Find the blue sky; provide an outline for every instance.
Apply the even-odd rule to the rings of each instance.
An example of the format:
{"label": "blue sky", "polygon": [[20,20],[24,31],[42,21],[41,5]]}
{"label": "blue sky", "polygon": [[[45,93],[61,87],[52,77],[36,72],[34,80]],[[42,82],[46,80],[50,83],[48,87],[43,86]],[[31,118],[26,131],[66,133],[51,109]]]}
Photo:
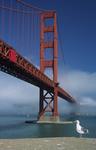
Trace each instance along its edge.
{"label": "blue sky", "polygon": [[96,1],[94,0],[59,0],[61,1],[55,0],[38,0],[29,0],[29,2],[33,2],[34,5],[39,6],[46,9],[56,9],[57,11],[59,26],[62,39],[62,41],[64,49],[63,49],[65,57],[64,58],[66,62],[67,65],[72,68],[75,69],[93,72],[95,71],[95,54],[94,56],[96,49],[96,18]]}
{"label": "blue sky", "polygon": [[[89,110],[90,105],[93,109],[94,107],[92,106],[96,106],[96,72],[95,68],[96,64],[95,58],[96,50],[96,1],[94,0],[45,0],[27,0],[27,2],[31,3],[39,7],[46,9],[56,9],[58,18],[59,29],[60,34],[59,37],[61,37],[63,49],[62,50],[64,54],[64,60],[65,64],[63,63],[63,59],[62,54],[60,48],[60,41],[59,44],[59,81],[61,86],[63,87],[73,95],[80,104],[81,108],[84,104]],[[16,79],[8,75],[3,74],[5,73],[0,72],[0,100],[3,107],[0,106],[0,112],[10,111],[11,112],[18,113],[16,112],[23,113],[32,113],[35,109],[37,113],[38,111],[38,107],[39,99],[38,88],[34,87],[31,85],[22,81]],[[30,56],[32,53],[32,60],[36,60],[31,62],[35,63],[38,67],[39,65],[39,48],[38,43],[35,49],[35,51],[27,51],[27,49],[34,49],[32,45],[28,45],[28,41],[25,45],[25,47],[19,44],[17,39],[17,42],[14,40],[11,41],[14,48],[14,45],[18,47],[18,45],[20,46],[19,53],[21,53],[30,60]],[[63,101],[59,101],[59,111],[67,112],[69,105]],[[17,37],[17,35],[14,31],[13,35],[13,38]],[[26,32],[31,32],[28,30],[26,30]],[[30,41],[34,39],[30,39],[30,35],[29,40]],[[22,43],[24,43],[24,39],[23,38]],[[5,5],[7,1],[8,0],[5,0]],[[27,22],[31,23],[30,20]],[[12,3],[12,0],[9,1]],[[94,108],[95,113],[96,115],[96,112]],[[32,106],[32,110],[31,108],[30,106]]]}

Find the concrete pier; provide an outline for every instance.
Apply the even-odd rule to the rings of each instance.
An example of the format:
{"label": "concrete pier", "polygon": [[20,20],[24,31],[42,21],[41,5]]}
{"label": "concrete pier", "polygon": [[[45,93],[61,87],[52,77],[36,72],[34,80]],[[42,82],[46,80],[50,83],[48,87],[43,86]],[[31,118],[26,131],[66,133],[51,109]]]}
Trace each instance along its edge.
{"label": "concrete pier", "polygon": [[42,124],[72,124],[74,122],[70,121],[61,121],[59,116],[53,117],[55,116],[44,116],[40,118],[37,122],[37,123]]}
{"label": "concrete pier", "polygon": [[60,117],[58,116],[44,116],[40,117],[40,119],[36,122],[39,123],[56,123],[60,122]]}

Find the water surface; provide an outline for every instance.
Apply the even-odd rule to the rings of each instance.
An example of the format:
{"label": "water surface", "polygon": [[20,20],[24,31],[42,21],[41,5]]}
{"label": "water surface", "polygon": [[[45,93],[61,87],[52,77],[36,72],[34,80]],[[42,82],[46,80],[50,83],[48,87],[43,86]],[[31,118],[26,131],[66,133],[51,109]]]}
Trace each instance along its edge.
{"label": "water surface", "polygon": [[[25,116],[0,116],[0,138],[14,139],[17,138],[31,138],[54,137],[79,137],[79,136],[76,132],[75,127],[75,123],[73,124],[40,124],[26,124],[25,121],[28,120],[34,120],[34,117],[29,117],[29,118]],[[96,117],[94,116],[79,116],[65,115],[67,116],[63,116],[62,118],[69,121],[73,121],[77,119],[79,119],[82,125],[83,126],[89,129],[89,134],[82,136],[85,137],[96,138]]]}

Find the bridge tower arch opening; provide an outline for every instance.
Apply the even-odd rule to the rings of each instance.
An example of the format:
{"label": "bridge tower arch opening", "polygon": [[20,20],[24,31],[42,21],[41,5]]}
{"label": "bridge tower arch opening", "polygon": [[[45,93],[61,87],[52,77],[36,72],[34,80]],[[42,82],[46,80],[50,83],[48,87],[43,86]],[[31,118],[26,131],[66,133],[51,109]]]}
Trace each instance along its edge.
{"label": "bridge tower arch opening", "polygon": [[[54,89],[53,93],[49,90],[45,91],[44,87],[41,86],[40,89],[40,93],[39,116],[39,120],[50,119],[48,120],[52,119],[53,121],[57,121],[59,119],[58,110],[58,88],[57,90],[58,84],[58,43],[57,26],[57,19],[56,12],[54,11],[50,12],[44,12],[40,14],[40,71],[43,73],[45,73],[45,69],[51,68],[52,70],[52,76],[54,83]],[[48,52],[48,49],[51,49],[52,53],[51,52],[52,56],[50,59],[45,58],[45,53],[46,49]],[[46,41],[45,36],[46,33],[52,33],[51,36],[53,33],[53,37],[49,37]],[[47,117],[45,116],[46,112],[49,113],[51,113],[51,116]],[[46,21],[47,21],[50,20],[50,24],[52,25],[46,25]]]}

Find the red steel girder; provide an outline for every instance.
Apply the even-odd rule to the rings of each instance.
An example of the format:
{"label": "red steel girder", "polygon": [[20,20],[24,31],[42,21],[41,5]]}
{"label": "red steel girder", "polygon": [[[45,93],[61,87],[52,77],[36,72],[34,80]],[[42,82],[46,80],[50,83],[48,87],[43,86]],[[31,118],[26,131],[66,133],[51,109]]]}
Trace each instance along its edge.
{"label": "red steel girder", "polygon": [[44,27],[44,33],[49,32],[54,32],[54,27],[52,26],[46,26],[48,27]]}
{"label": "red steel girder", "polygon": [[[53,93],[54,91],[54,82],[45,75],[38,69],[32,64],[18,53],[17,53],[15,49],[7,44],[2,40],[0,40],[0,67],[1,71],[2,71],[11,75],[25,81],[38,87],[43,87],[44,89]],[[68,93],[58,86],[58,96],[66,100],[71,103],[75,103],[76,102],[74,98],[69,95]],[[10,55],[9,56],[10,52],[10,49],[14,51],[16,55],[16,62],[12,61]]]}

